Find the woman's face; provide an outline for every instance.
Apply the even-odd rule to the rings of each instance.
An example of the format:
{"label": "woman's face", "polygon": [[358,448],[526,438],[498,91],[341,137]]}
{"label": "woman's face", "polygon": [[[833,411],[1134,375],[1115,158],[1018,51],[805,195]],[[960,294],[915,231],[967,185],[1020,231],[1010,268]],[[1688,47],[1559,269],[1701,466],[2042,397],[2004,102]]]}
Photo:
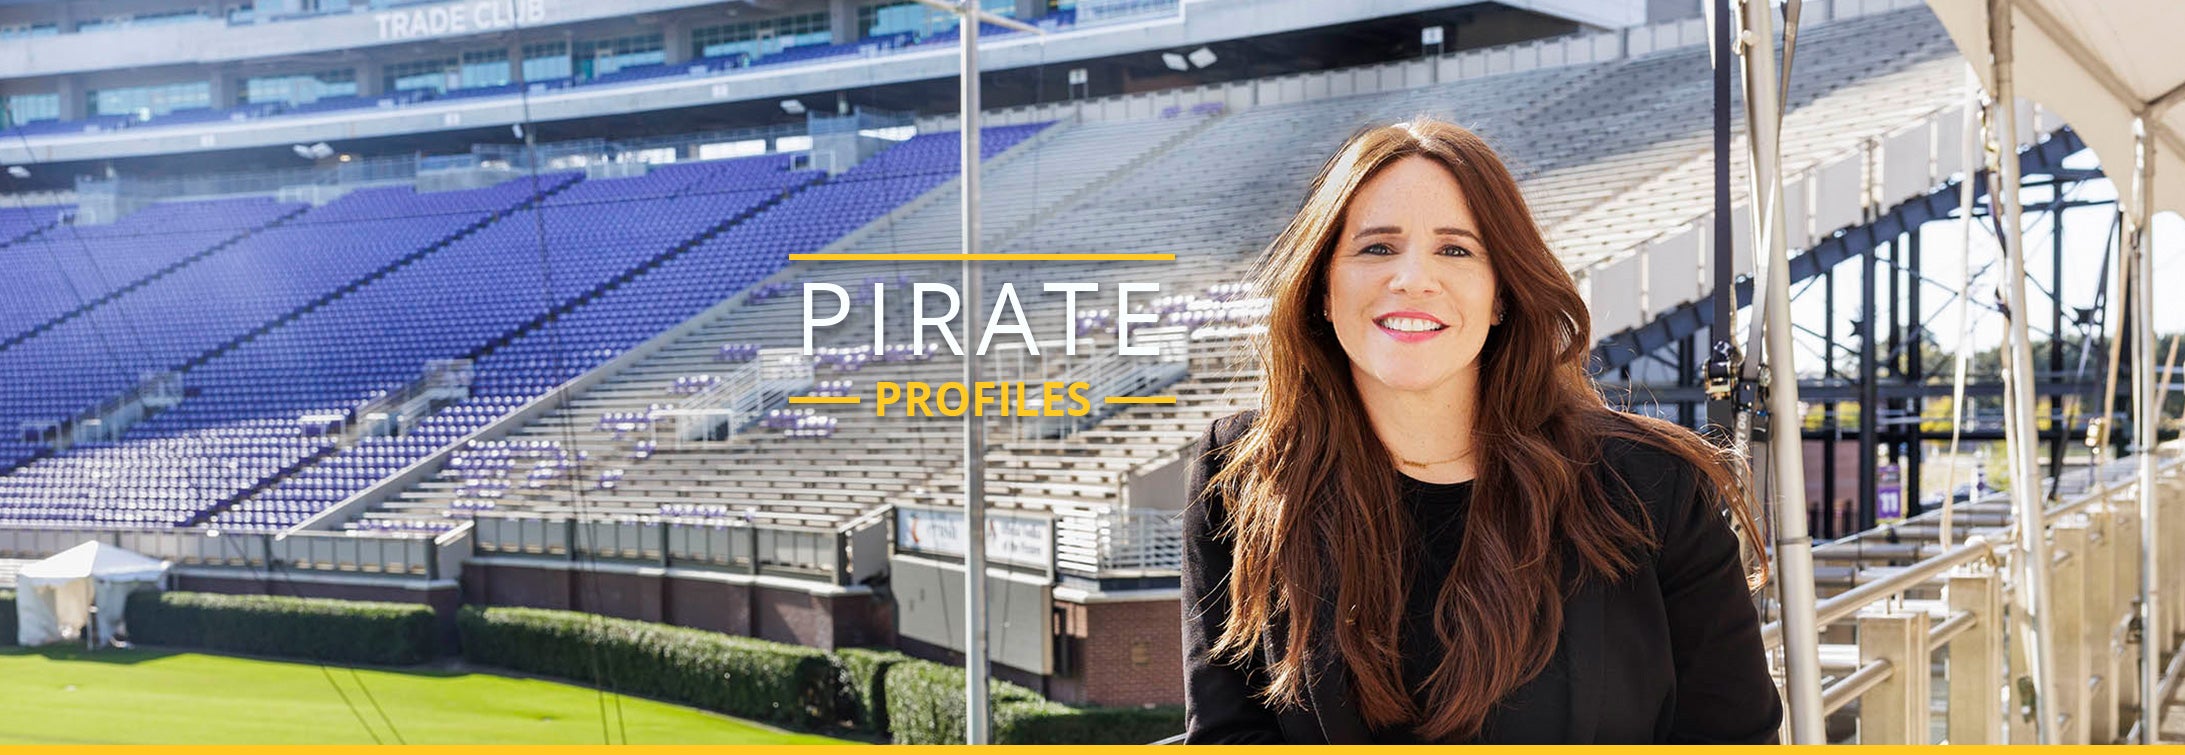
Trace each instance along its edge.
{"label": "woman's face", "polygon": [[1445,388],[1457,377],[1476,378],[1479,352],[1496,317],[1496,277],[1466,199],[1449,170],[1433,158],[1410,156],[1388,165],[1361,185],[1345,212],[1329,265],[1327,314],[1350,361],[1358,389],[1432,392]]}

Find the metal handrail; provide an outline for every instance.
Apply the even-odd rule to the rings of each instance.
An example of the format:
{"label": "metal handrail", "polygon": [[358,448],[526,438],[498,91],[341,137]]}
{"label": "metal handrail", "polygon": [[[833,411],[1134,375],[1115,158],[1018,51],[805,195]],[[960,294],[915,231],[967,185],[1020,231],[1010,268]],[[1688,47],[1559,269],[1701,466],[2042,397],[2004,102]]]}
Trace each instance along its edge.
{"label": "metal handrail", "polygon": [[1892,677],[1894,673],[1894,664],[1887,660],[1876,660],[1861,665],[1857,670],[1824,689],[1822,698],[1824,715],[1835,712]]}
{"label": "metal handrail", "polygon": [[[1992,556],[1997,546],[1976,535],[1964,544],[1942,554],[1916,563],[1888,577],[1861,585],[1820,602],[1816,606],[1816,628],[1824,627],[1848,617],[1874,602],[1919,586],[1957,566]],[[1770,649],[1779,647],[1782,641],[1782,622],[1778,620],[1762,626],[1762,636],[1765,646]]]}

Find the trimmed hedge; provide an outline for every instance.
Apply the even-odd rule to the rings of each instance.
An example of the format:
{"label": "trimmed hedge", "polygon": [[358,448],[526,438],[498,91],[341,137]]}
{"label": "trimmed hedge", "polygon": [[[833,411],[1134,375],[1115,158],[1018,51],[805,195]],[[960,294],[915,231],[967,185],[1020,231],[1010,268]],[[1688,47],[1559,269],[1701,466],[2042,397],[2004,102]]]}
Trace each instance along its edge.
{"label": "trimmed hedge", "polygon": [[996,705],[993,726],[993,742],[1013,744],[1149,744],[1183,732],[1185,728],[1184,710],[1179,706],[1152,708],[1071,708],[1050,702],[1036,703],[1013,702]]}
{"label": "trimmed hedge", "polygon": [[[1183,708],[1077,708],[1046,700],[1031,690],[1008,682],[991,681],[989,696],[993,707],[992,742],[999,744],[1148,744],[1184,731]],[[896,744],[962,744],[965,730],[965,676],[963,668],[915,660],[903,660],[886,669],[885,701],[889,726]]]}
{"label": "trimmed hedge", "polygon": [[422,664],[438,655],[436,619],[431,607],[415,604],[339,600],[277,596],[145,591],[129,595],[125,616],[130,639],[138,643],[325,661],[382,665]]}
{"label": "trimmed hedge", "polygon": [[18,618],[14,592],[0,590],[0,645],[11,646],[17,644],[18,632]]}
{"label": "trimmed hedge", "polygon": [[[964,694],[967,686],[964,669],[920,660],[907,660],[891,665],[885,672],[884,696],[888,727],[896,744],[963,744],[966,726]],[[989,678],[989,699],[995,710],[997,722],[1016,707],[1010,704],[1031,704],[1068,710],[1061,705],[1047,702],[1036,693],[1021,686]],[[994,743],[1006,742],[996,736]]]}
{"label": "trimmed hedge", "polygon": [[909,656],[893,650],[858,648],[844,648],[836,651],[834,658],[838,672],[837,714],[858,730],[879,733],[888,732],[885,678],[887,670],[895,664],[911,660]]}
{"label": "trimmed hedge", "polygon": [[[558,610],[465,606],[457,616],[463,657],[475,663],[586,683],[626,693],[815,730],[845,723],[860,731],[891,734],[896,744],[962,744],[965,726],[964,669],[915,659],[893,650],[850,648],[828,653],[812,648],[700,630]],[[1036,692],[1008,682],[992,681],[989,694],[994,707],[993,742],[1007,744],[1147,744],[1183,731],[1183,709],[1075,708],[1042,699]]]}
{"label": "trimmed hedge", "polygon": [[749,719],[769,720],[815,729],[836,723],[837,670],[827,653],[817,649],[679,627],[556,610],[467,606],[460,611],[457,622],[464,657],[470,661],[524,672],[588,682],[597,678],[600,686],[624,693],[690,705]]}

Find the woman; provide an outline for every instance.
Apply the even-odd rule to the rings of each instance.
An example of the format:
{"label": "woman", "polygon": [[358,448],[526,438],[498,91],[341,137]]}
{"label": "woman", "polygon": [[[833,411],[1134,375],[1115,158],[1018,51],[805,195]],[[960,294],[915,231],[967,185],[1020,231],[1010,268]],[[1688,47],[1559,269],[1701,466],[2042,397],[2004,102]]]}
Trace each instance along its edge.
{"label": "woman", "polygon": [[1264,254],[1256,281],[1273,302],[1259,356],[1265,372],[1260,410],[1217,420],[1201,440],[1185,515],[1184,628],[1188,742],[1294,742],[1774,742],[1782,711],[1766,665],[1750,592],[1758,584],[1729,522],[1757,533],[1725,458],[1685,428],[1608,409],[1582,368],[1592,342],[1589,315],[1569,275],[1546,246],[1514,181],[1493,151],[1473,133],[1445,122],[1421,120],[1359,132],[1324,166],[1300,212]]}

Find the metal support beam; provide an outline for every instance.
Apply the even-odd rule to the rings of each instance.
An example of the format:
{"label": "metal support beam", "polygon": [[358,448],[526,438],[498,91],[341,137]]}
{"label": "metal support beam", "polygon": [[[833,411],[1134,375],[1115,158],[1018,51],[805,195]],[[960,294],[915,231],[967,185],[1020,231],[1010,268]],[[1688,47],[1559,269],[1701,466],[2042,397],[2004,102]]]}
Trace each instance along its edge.
{"label": "metal support beam", "polygon": [[[1880,317],[1877,296],[1877,277],[1879,270],[1879,251],[1862,255],[1859,375],[1859,394],[1858,459],[1859,479],[1856,530],[1871,529],[1876,523],[1875,507],[1878,494],[1877,454],[1880,398],[1877,353],[1877,337]],[[1896,242],[1892,239],[1885,244],[1892,249]]]}
{"label": "metal support beam", "polygon": [[[2050,187],[2052,196],[2049,208],[2052,243],[2052,278],[2048,287],[2052,306],[2051,328],[2049,342],[2049,358],[2050,382],[2062,382],[2064,365],[2063,347],[2066,342],[2063,329],[2064,253],[2064,213],[2060,203],[2065,188],[2061,184]],[[2068,442],[2060,434],[2050,445],[2050,474],[2057,480],[2061,481],[2065,465]],[[2062,426],[2064,422],[2064,406],[2068,397],[2051,392],[2047,413],[2053,426]],[[2047,496],[2051,505],[2058,501],[2059,489],[2052,484]]]}
{"label": "metal support beam", "polygon": [[[1839,526],[1837,508],[1839,499],[1838,482],[1838,451],[1841,440],[1841,402],[1829,401],[1824,403],[1824,419],[1822,449],[1822,500],[1820,504],[1818,537],[1831,540],[1846,534]],[[1827,356],[1823,361],[1823,379],[1833,381],[1839,377],[1834,358],[1838,317],[1835,287],[1836,279],[1835,268],[1831,267],[1822,277],[1824,313],[1823,338]]]}
{"label": "metal support beam", "polygon": [[[1920,385],[1925,381],[1923,343],[1927,331],[1922,319],[1921,296],[1923,275],[1920,227],[1913,227],[1904,241],[1909,261],[1907,273],[1911,277],[1907,295],[1911,336],[1904,348],[1906,372],[1901,376],[1903,384]],[[1922,514],[1922,469],[1925,449],[1920,434],[1922,423],[1910,426],[1905,442],[1908,450],[1905,472],[1903,476],[1905,511],[1907,517]],[[1915,395],[1903,399],[1910,417],[1923,419],[1926,402],[1923,397]]]}
{"label": "metal support beam", "polygon": [[[1732,49],[1731,8],[1735,0],[1706,0],[1712,21],[1711,48],[1713,67],[1713,129],[1714,207],[1709,245],[1712,258],[1713,292],[1732,292],[1712,297],[1712,319],[1708,331],[1709,349],[1701,358],[1710,364],[1727,359],[1735,352],[1735,268],[1730,173],[1732,128],[1731,111]],[[1726,432],[1735,425],[1738,409],[1734,402],[1735,390],[1725,395],[1711,396],[1707,402],[1709,426]]]}

